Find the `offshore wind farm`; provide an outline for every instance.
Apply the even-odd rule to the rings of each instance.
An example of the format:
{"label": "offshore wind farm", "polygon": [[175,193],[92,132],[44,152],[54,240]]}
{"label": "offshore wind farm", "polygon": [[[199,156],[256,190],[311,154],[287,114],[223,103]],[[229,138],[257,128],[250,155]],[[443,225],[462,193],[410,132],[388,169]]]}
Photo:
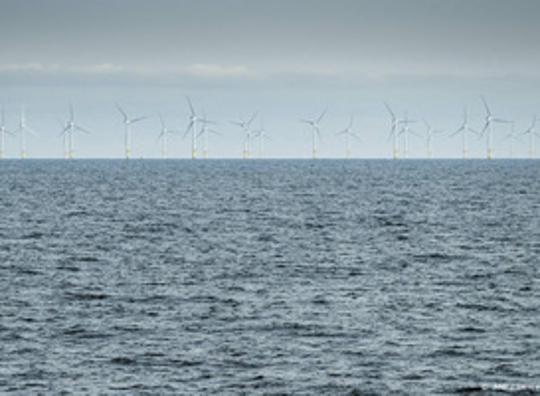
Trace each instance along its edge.
{"label": "offshore wind farm", "polygon": [[540,396],[540,154],[537,116],[540,106],[540,3],[536,0],[332,0],[92,0],[1,0],[0,9],[0,395],[319,395],[326,396],[391,395]]}
{"label": "offshore wind farm", "polygon": [[[337,140],[341,136],[345,141],[345,155],[326,154],[326,158],[373,158],[369,150],[369,140],[382,140],[387,135],[387,154],[375,158],[407,159],[410,154],[410,136],[419,142],[413,152],[414,158],[433,159],[434,155],[433,145],[435,140],[441,147],[449,144],[456,136],[461,135],[462,149],[462,160],[469,157],[469,144],[476,139],[477,147],[485,138],[486,147],[484,156],[477,154],[477,158],[536,158],[536,143],[540,135],[535,129],[536,115],[528,128],[521,131],[516,130],[516,122],[493,116],[484,96],[477,97],[485,110],[484,120],[478,118],[476,128],[471,127],[466,106],[463,112],[463,120],[461,124],[456,120],[446,127],[447,133],[441,129],[434,129],[424,116],[420,117],[421,121],[409,118],[407,110],[400,119],[385,101],[380,104],[390,115],[388,130],[367,130],[362,134],[363,140],[353,129],[354,114],[350,116],[348,127],[335,133],[330,133],[328,139]],[[222,142],[217,141],[215,151],[219,154],[219,143],[223,143],[223,139],[237,143],[238,155],[228,157],[247,159],[262,158],[262,146],[264,141],[268,144],[283,145],[292,134],[301,135],[302,129],[291,127],[281,134],[282,141],[275,139],[270,141],[262,124],[258,128],[253,126],[258,116],[262,120],[262,112],[254,112],[249,119],[242,119],[228,122],[240,129],[240,136],[235,130],[226,135],[216,130],[220,122],[198,115],[190,97],[186,95],[186,102],[188,106],[188,123],[182,135],[182,125],[176,125],[172,129],[166,126],[161,111],[156,117],[140,116],[131,118],[119,104],[115,105],[122,117],[124,147],[123,158],[130,159],[133,155],[133,146],[132,125],[146,120],[146,125],[139,126],[142,134],[148,134],[148,130],[161,128],[157,139],[154,144],[141,146],[139,155],[134,158],[151,158],[174,159],[169,154],[169,142],[175,140],[175,145],[181,149],[176,158],[209,159],[209,136],[221,137]],[[2,143],[2,158],[6,155],[12,158],[17,158],[16,151],[5,153],[5,134],[13,136],[12,129],[20,138],[19,158],[28,158],[27,146],[28,132],[37,140],[37,134],[26,125],[25,107],[21,108],[19,125],[6,125],[5,107],[2,107],[2,124],[0,128]],[[69,119],[62,126],[59,144],[63,145],[63,158],[74,159],[74,134],[79,133],[91,135],[90,131],[75,123],[73,105],[69,104]],[[310,154],[307,158],[316,159],[320,156],[325,157],[325,153],[318,148],[322,140],[321,123],[329,110],[326,109],[314,119],[300,119],[300,123],[309,126],[311,146]],[[453,153],[447,151],[435,156],[439,158],[459,158],[459,153],[456,148]],[[509,136],[500,124],[512,125],[513,133]],[[306,158],[301,152],[294,154],[289,154],[289,158]],[[419,124],[424,124],[423,133],[410,127]],[[221,130],[228,123],[221,120]],[[523,140],[523,135],[528,135],[528,144]],[[253,149],[257,139],[259,150]],[[216,158],[227,158],[227,156],[217,154]],[[281,158],[279,151],[275,151],[277,158]],[[94,154],[94,158],[103,158],[99,154]],[[55,158],[52,153],[46,157]],[[55,137],[46,137],[49,141]],[[354,156],[352,149],[355,145]]]}

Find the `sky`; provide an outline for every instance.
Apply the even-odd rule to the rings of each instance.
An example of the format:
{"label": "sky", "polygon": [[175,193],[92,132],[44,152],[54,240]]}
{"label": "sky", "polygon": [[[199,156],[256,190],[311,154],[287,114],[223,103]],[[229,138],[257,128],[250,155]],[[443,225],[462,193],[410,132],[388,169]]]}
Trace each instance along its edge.
{"label": "sky", "polygon": [[[320,157],[343,157],[345,141],[334,133],[346,127],[351,116],[361,140],[352,142],[353,156],[384,159],[392,155],[389,137],[390,119],[382,102],[388,102],[397,114],[419,120],[412,127],[416,135],[410,137],[410,157],[426,156],[423,119],[448,133],[433,140],[433,152],[436,157],[460,157],[460,139],[447,137],[460,126],[464,106],[468,107],[473,128],[482,129],[484,112],[480,96],[484,94],[495,116],[515,121],[515,131],[523,133],[540,107],[540,48],[536,42],[540,34],[540,2],[533,0],[406,0],[400,1],[322,0],[191,0],[103,0],[85,1],[63,0],[0,0],[0,103],[5,107],[7,128],[15,130],[21,106],[25,107],[28,123],[38,134],[28,140],[29,157],[62,157],[61,123],[67,118],[68,104],[73,103],[77,122],[93,133],[75,137],[75,154],[78,158],[123,156],[123,126],[115,103],[121,104],[131,116],[151,116],[133,127],[135,157],[160,157],[158,112],[162,114],[169,128],[180,131],[170,138],[170,157],[189,157],[189,139],[182,139],[190,113],[184,97],[189,94],[198,112],[218,122],[214,127],[221,135],[210,136],[210,157],[241,157],[244,133],[229,121],[250,117],[253,112],[259,112],[254,127],[263,122],[270,138],[265,143],[265,157],[310,157],[310,130],[298,120],[317,117],[324,109],[329,109],[321,124]],[[499,124],[494,129],[495,156],[509,156],[509,125]],[[481,157],[485,152],[485,140],[471,136],[471,155]],[[5,155],[17,158],[20,148],[18,138],[7,138]],[[527,138],[515,142],[515,156],[527,156]]]}

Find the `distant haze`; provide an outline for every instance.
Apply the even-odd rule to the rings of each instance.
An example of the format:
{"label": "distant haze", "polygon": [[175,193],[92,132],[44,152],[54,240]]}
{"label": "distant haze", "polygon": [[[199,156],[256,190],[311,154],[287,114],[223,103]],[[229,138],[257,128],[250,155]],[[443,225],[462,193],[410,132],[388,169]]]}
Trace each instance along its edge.
{"label": "distant haze", "polygon": [[[28,142],[30,157],[57,157],[61,155],[60,123],[67,115],[68,102],[74,103],[77,121],[94,133],[76,136],[76,157],[122,157],[122,119],[113,105],[118,101],[132,114],[154,116],[134,127],[135,156],[159,157],[157,112],[161,112],[171,128],[184,131],[189,113],[184,96],[190,94],[197,109],[220,123],[215,126],[223,136],[212,136],[209,155],[217,157],[239,157],[242,152],[242,132],[229,121],[260,112],[271,140],[266,142],[267,157],[307,157],[310,153],[309,130],[297,119],[315,117],[328,107],[328,114],[321,124],[322,137],[321,157],[343,157],[343,141],[333,134],[346,127],[350,114],[355,116],[355,128],[363,138],[352,147],[354,157],[390,157],[389,119],[382,103],[387,100],[400,116],[407,111],[413,119],[427,118],[434,126],[450,132],[459,128],[464,105],[470,109],[472,127],[481,130],[484,112],[479,96],[485,94],[495,115],[516,121],[516,131],[523,132],[540,109],[540,20],[540,2],[533,0],[510,1],[494,0],[325,1],[313,0],[282,1],[230,0],[215,1],[67,0],[1,0],[0,5],[0,102],[6,109],[8,127],[14,130],[21,104],[26,106],[28,124],[40,134]],[[435,137],[432,150],[437,157],[460,157],[459,138]],[[508,156],[507,124],[495,127],[495,156]],[[171,138],[171,156],[189,156],[189,143],[178,135]],[[424,139],[411,136],[410,153],[413,158],[425,156]],[[484,140],[471,139],[471,156],[484,156]],[[15,158],[19,152],[18,139],[7,139],[6,153]],[[516,156],[527,155],[527,139],[515,143]],[[421,124],[413,126],[419,135],[425,132]]]}

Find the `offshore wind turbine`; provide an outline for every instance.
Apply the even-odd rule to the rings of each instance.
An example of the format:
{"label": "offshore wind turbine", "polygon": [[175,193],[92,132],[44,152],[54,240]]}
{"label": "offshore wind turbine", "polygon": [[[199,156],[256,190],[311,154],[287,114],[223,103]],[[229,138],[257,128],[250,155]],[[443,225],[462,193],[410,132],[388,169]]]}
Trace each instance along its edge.
{"label": "offshore wind turbine", "polygon": [[439,134],[443,132],[442,130],[438,129],[433,129],[431,125],[424,119],[423,118],[423,122],[426,127],[426,150],[427,158],[431,159],[432,157],[432,139],[434,134]]}
{"label": "offshore wind turbine", "polygon": [[167,159],[168,157],[168,135],[171,134],[175,133],[175,131],[168,128],[163,118],[161,113],[158,113],[158,117],[160,121],[161,127],[160,133],[159,133],[158,137],[158,141],[161,141],[161,155],[163,159]]}
{"label": "offshore wind turbine", "polygon": [[478,132],[469,126],[468,115],[467,109],[465,106],[463,113],[463,122],[461,126],[455,132],[450,135],[452,137],[457,135],[461,133],[462,135],[462,151],[463,159],[466,159],[468,156],[468,133],[471,132],[478,134]]}
{"label": "offshore wind turbine", "polygon": [[252,134],[253,131],[250,128],[252,123],[257,116],[257,112],[252,114],[250,119],[246,121],[241,119],[238,121],[231,121],[231,123],[240,127],[245,134],[244,141],[243,155],[243,159],[249,159],[251,154],[250,151],[250,146]]}
{"label": "offshore wind turbine", "polygon": [[360,137],[353,131],[353,127],[354,117],[352,116],[351,115],[350,120],[348,126],[344,129],[336,133],[337,135],[341,135],[345,137],[345,146],[346,152],[345,152],[347,160],[349,157],[350,159],[350,152],[351,154],[350,145],[350,139],[353,138],[360,140]]}
{"label": "offshore wind turbine", "polygon": [[536,131],[536,127],[537,117],[538,116],[534,115],[532,122],[530,126],[523,134],[524,135],[529,135],[529,158],[533,158],[536,157],[536,138],[540,136]]}
{"label": "offshore wind turbine", "polygon": [[487,131],[486,137],[487,151],[487,158],[488,160],[492,159],[493,155],[492,138],[493,127],[492,126],[493,122],[498,123],[509,123],[509,121],[499,118],[494,117],[484,97],[481,95],[481,99],[484,105],[486,112],[485,123],[481,133],[482,137]]}
{"label": "offshore wind turbine", "polygon": [[0,130],[0,159],[4,159],[5,137],[6,134],[10,135],[14,134],[8,130],[5,125],[5,109],[2,105],[1,111]]}
{"label": "offshore wind turbine", "polygon": [[[66,159],[73,159],[73,136],[76,131],[79,131],[87,134],[91,134],[88,130],[79,125],[75,123],[73,106],[70,103],[69,108],[69,118],[64,127],[61,134],[64,138],[64,147],[65,151],[64,154]],[[67,142],[67,147],[65,146]]]}
{"label": "offshore wind turbine", "polygon": [[396,160],[399,156],[399,133],[398,129],[401,121],[397,118],[395,114],[386,102],[384,104],[391,118],[391,126],[389,138],[392,138],[392,158]]}
{"label": "offshore wind turbine", "polygon": [[27,155],[27,138],[26,133],[29,133],[34,136],[38,135],[31,129],[27,126],[24,108],[23,106],[21,109],[19,125],[15,132],[20,134],[21,155],[21,159],[26,159]]}
{"label": "offshore wind turbine", "polygon": [[125,158],[130,160],[132,153],[132,144],[131,125],[140,121],[144,120],[148,118],[147,116],[142,116],[133,118],[129,118],[127,114],[122,107],[118,104],[115,105],[123,117],[124,131],[124,138]]}
{"label": "offshore wind turbine", "polygon": [[198,154],[197,143],[197,138],[199,134],[197,130],[197,124],[200,122],[204,122],[205,120],[197,115],[191,100],[189,96],[186,96],[186,100],[188,104],[190,111],[189,121],[186,130],[184,134],[184,139],[191,131],[191,158],[196,159]]}
{"label": "offshore wind turbine", "polygon": [[319,116],[318,118],[312,120],[308,119],[301,119],[300,122],[311,126],[312,138],[312,158],[315,159],[317,158],[317,142],[321,139],[320,128],[320,123],[327,112],[326,108]]}

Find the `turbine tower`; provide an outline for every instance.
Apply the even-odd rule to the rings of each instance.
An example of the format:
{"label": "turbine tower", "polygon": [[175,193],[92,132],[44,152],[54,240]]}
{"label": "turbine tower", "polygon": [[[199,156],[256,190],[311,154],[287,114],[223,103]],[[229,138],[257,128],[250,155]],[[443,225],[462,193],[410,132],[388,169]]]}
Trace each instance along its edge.
{"label": "turbine tower", "polygon": [[26,133],[30,133],[31,135],[36,136],[36,133],[30,128],[26,125],[26,121],[24,107],[22,107],[21,110],[19,126],[15,132],[20,133],[21,155],[21,159],[26,159],[27,155],[27,148],[26,146],[27,142],[27,138]]}
{"label": "turbine tower", "polygon": [[426,127],[426,150],[427,158],[431,159],[432,157],[432,139],[434,134],[439,134],[443,132],[442,130],[438,129],[433,129],[431,125],[424,119],[423,118],[423,122]]}
{"label": "turbine tower", "polygon": [[345,138],[345,146],[346,152],[345,150],[346,158],[349,159],[350,157],[351,152],[350,147],[350,142],[351,138],[355,138],[359,140],[360,140],[360,137],[353,131],[353,127],[354,117],[352,116],[351,115],[350,120],[348,126],[344,129],[336,133],[338,135],[343,135]]}
{"label": "turbine tower", "polygon": [[303,123],[311,126],[312,136],[312,158],[315,159],[317,158],[318,149],[317,144],[321,138],[320,129],[320,123],[325,115],[328,109],[325,109],[318,118],[312,120],[306,119],[299,120]]}
{"label": "turbine tower", "polygon": [[529,135],[529,158],[532,158],[531,159],[536,157],[536,138],[540,136],[536,131],[536,127],[537,117],[538,116],[534,115],[532,122],[530,126],[523,134],[524,135]]}
{"label": "turbine tower", "polygon": [[493,158],[492,135],[493,130],[492,126],[493,122],[500,123],[509,123],[509,121],[502,119],[494,117],[484,97],[481,95],[481,99],[484,105],[486,111],[485,124],[481,132],[482,136],[487,132],[486,136],[487,152],[487,159],[490,160]]}
{"label": "turbine tower", "polygon": [[[66,159],[73,159],[73,136],[76,131],[79,131],[90,135],[90,132],[84,128],[79,125],[75,123],[74,116],[74,111],[71,103],[69,106],[69,118],[64,127],[61,134],[64,138],[64,151],[65,149],[64,155]],[[67,148],[66,145],[66,138],[67,140]]]}
{"label": "turbine tower", "polygon": [[392,138],[393,143],[392,146],[392,158],[396,160],[399,156],[399,132],[398,130],[401,120],[398,119],[395,114],[387,103],[384,104],[391,118],[391,126],[389,138]]}
{"label": "turbine tower", "polygon": [[240,127],[245,134],[244,143],[243,155],[243,159],[249,159],[251,154],[250,150],[252,131],[250,127],[252,123],[257,116],[257,112],[252,114],[250,119],[246,121],[242,119],[238,121],[231,121],[231,123]]}
{"label": "turbine tower", "polygon": [[124,138],[125,158],[130,160],[132,153],[132,144],[131,125],[137,122],[144,120],[148,118],[147,116],[142,116],[134,118],[129,118],[127,114],[122,107],[118,104],[115,105],[123,117],[124,131]]}
{"label": "turbine tower", "polygon": [[472,132],[478,135],[478,132],[469,126],[468,119],[468,114],[466,106],[463,112],[463,122],[460,128],[458,128],[455,132],[450,135],[452,137],[457,135],[461,133],[462,135],[462,151],[463,159],[468,158],[468,141],[467,137],[469,132]]}
{"label": "turbine tower", "polygon": [[167,127],[161,113],[158,113],[159,121],[160,119],[161,128],[160,132],[158,136],[158,141],[161,141],[161,155],[163,159],[167,159],[168,157],[168,135],[176,132],[172,130]]}
{"label": "turbine tower", "polygon": [[1,110],[0,131],[0,159],[4,159],[5,137],[6,134],[13,135],[13,133],[8,130],[5,125],[5,110],[3,106],[2,106]]}

